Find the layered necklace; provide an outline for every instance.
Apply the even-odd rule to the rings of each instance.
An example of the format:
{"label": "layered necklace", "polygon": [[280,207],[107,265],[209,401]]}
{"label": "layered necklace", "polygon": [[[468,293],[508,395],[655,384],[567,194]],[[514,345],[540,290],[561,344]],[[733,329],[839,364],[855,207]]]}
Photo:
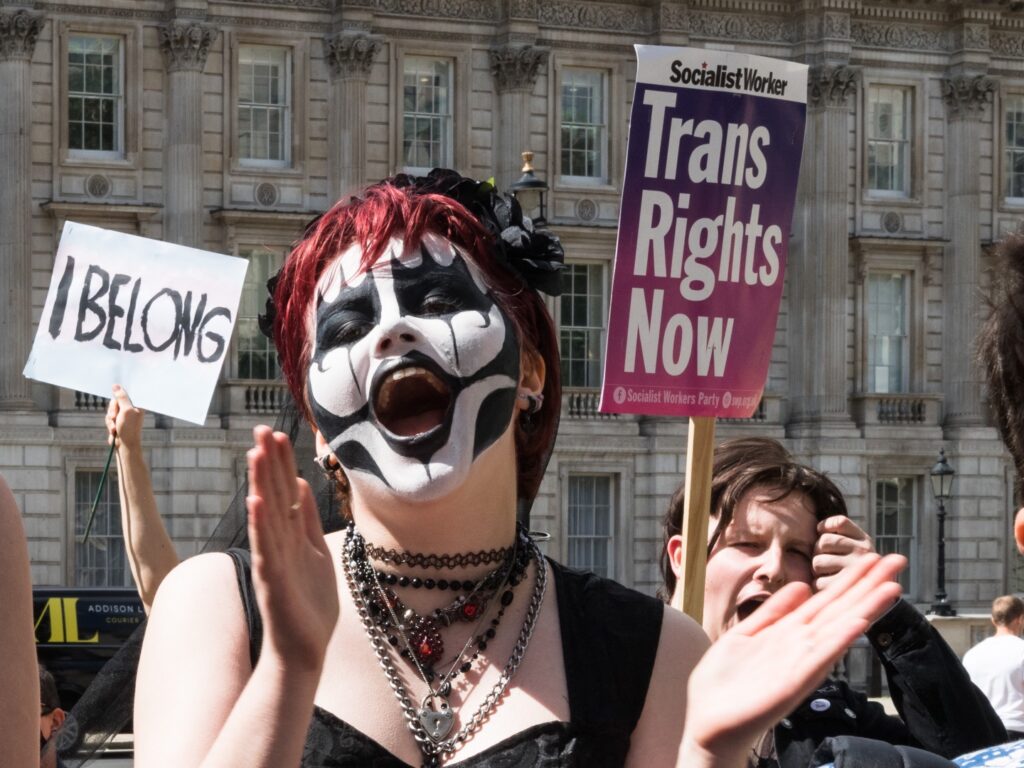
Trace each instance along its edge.
{"label": "layered necklace", "polygon": [[[512,547],[453,555],[427,555],[382,549],[366,543],[351,522],[347,528],[342,565],[346,581],[376,657],[397,699],[408,726],[423,756],[423,768],[437,768],[443,759],[468,740],[499,703],[511,679],[521,663],[536,625],[545,593],[547,579],[545,561],[527,531],[519,527]],[[467,674],[495,634],[519,584],[524,577],[531,559],[537,563],[537,576],[518,638],[498,680],[475,712],[452,734],[458,716],[449,701],[456,677]],[[434,579],[427,575],[411,577],[375,568],[372,561],[429,568],[442,568],[496,563],[496,567],[475,580]],[[393,586],[453,591],[459,593],[450,603],[423,616],[405,605],[395,592]],[[459,621],[475,624],[461,650],[443,664],[444,648],[440,630]],[[398,659],[404,659],[427,686],[428,692],[418,707],[402,681],[397,667]]]}

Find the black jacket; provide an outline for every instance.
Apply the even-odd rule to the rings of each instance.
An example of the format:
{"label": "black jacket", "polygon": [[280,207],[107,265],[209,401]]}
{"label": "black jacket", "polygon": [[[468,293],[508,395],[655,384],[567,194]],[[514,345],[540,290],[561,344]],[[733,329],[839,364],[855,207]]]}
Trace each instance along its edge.
{"label": "black jacket", "polygon": [[1006,741],[1005,729],[986,698],[973,684],[957,656],[925,618],[909,604],[901,600],[868,630],[867,636],[886,673],[891,697],[901,717],[887,715],[880,704],[872,702],[842,681],[828,681],[775,728],[775,742],[781,768],[808,768],[816,749],[828,737],[855,736],[873,739],[890,744],[917,747],[948,758]]}

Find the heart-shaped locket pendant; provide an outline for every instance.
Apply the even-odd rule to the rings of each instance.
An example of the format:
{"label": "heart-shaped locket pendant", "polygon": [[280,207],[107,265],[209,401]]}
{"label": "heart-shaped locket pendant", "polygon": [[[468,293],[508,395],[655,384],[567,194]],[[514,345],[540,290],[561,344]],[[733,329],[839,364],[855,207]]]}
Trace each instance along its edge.
{"label": "heart-shaped locket pendant", "polygon": [[429,706],[430,700],[436,697],[440,698],[435,692],[425,698],[418,713],[418,718],[422,727],[431,740],[435,743],[442,741],[450,732],[454,724],[454,714],[442,698],[440,702],[440,709],[436,711]]}

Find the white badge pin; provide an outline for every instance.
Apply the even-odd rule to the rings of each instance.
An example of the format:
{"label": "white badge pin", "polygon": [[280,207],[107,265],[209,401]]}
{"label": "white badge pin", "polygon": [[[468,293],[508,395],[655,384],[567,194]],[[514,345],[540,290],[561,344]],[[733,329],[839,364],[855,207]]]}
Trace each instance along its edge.
{"label": "white badge pin", "polygon": [[826,699],[818,698],[811,701],[809,707],[816,712],[823,712],[829,710],[832,704]]}

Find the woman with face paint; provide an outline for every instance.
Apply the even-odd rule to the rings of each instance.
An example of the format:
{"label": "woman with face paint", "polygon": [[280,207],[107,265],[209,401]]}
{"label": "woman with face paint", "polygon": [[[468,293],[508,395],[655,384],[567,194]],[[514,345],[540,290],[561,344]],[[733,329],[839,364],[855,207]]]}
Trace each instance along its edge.
{"label": "woman with face paint", "polygon": [[[736,642],[752,657],[780,642],[827,630],[830,637],[794,661],[782,687],[767,686],[733,721],[690,714],[681,752],[687,679],[708,642],[697,625],[656,601],[591,575],[570,572],[543,557],[515,514],[535,496],[552,446],[560,406],[559,365],[552,321],[535,289],[558,286],[561,248],[553,237],[533,230],[514,202],[452,172],[435,171],[425,179],[395,178],[369,188],[362,197],[339,204],[310,226],[275,281],[271,322],[285,378],[316,435],[320,465],[336,479],[349,522],[346,529],[323,537],[310,488],[297,474],[288,438],[261,426],[249,455],[249,532],[253,554],[197,556],[180,566],[163,582],[153,609],[139,671],[136,705],[136,758],[138,766],[440,766],[599,766],[735,765],[734,744],[763,730],[762,721],[814,680],[891,594],[882,583],[899,564],[871,562],[835,589],[828,605],[807,601],[800,623],[772,625],[772,608],[759,613],[758,624],[739,625]],[[733,697],[747,682],[712,656],[707,669],[727,683],[717,696]],[[789,590],[778,599],[793,608],[808,596]]]}

